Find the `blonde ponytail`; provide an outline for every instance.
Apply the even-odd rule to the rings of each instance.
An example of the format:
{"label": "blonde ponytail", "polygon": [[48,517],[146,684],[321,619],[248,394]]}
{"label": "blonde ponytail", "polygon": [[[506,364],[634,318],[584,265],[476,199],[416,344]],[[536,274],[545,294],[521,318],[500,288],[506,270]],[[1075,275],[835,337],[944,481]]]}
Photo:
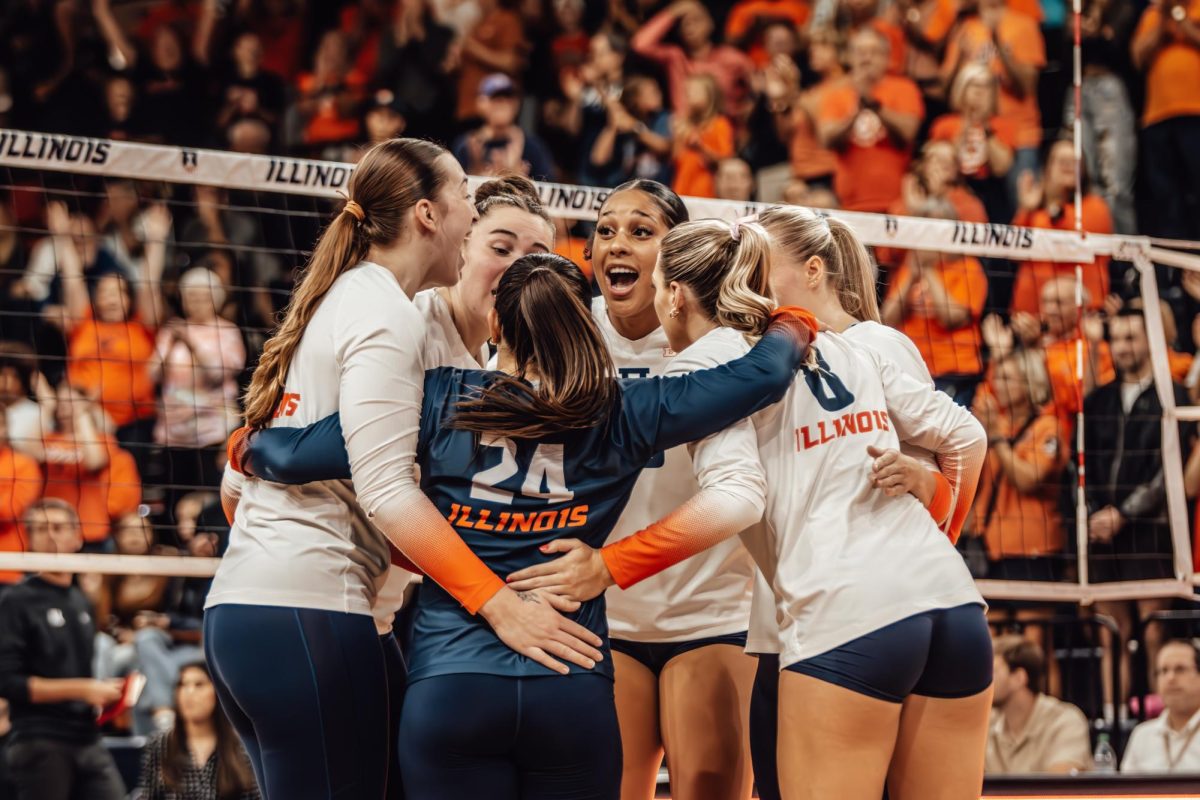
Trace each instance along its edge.
{"label": "blonde ponytail", "polygon": [[759,219],[774,243],[798,266],[815,257],[821,258],[824,266],[825,277],[844,311],[857,320],[880,322],[876,265],[867,250],[850,227],[836,219],[821,216],[804,207],[782,206],[769,209],[761,214]]}
{"label": "blonde ponytail", "polygon": [[434,161],[447,151],[433,143],[415,139],[391,139],[373,146],[363,157],[348,183],[347,203],[321,235],[289,302],[280,326],[265,345],[244,398],[246,424],[253,428],[265,427],[273,417],[282,398],[291,362],[306,329],[321,302],[340,275],[363,260],[372,246],[385,246],[395,242],[401,233],[406,212],[422,198],[434,199],[446,178]]}

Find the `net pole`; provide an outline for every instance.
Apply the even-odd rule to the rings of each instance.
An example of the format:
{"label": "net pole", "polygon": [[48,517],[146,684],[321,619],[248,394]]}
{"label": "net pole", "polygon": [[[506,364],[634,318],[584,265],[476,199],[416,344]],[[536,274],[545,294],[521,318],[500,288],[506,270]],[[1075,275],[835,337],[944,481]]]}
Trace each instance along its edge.
{"label": "net pole", "polygon": [[[1075,265],[1075,302],[1077,311],[1075,388],[1077,409],[1075,427],[1077,458],[1076,515],[1077,568],[1080,586],[1085,587],[1089,584],[1088,561],[1088,519],[1086,499],[1086,482],[1083,403],[1085,373],[1084,360],[1085,356],[1083,323],[1084,315],[1083,286],[1083,263],[1077,261]],[[1082,145],[1082,100],[1081,96],[1082,74],[1081,41],[1082,0],[1072,0],[1073,20],[1073,147],[1075,160],[1074,223],[1076,233],[1083,238],[1082,214],[1082,167],[1084,155]]]}

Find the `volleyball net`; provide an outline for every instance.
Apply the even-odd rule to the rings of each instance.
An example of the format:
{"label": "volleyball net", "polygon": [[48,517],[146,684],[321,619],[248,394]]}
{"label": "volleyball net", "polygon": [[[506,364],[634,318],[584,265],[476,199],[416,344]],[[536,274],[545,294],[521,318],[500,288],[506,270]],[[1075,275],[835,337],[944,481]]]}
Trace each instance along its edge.
{"label": "volleyball net", "polygon": [[[77,572],[194,577],[211,576],[228,535],[216,496],[226,432],[238,424],[238,399],[278,312],[285,306],[307,253],[342,198],[353,164],[132,143],[0,129],[0,389],[9,446],[0,451],[0,573],[60,569]],[[1172,349],[1181,325],[1160,302],[1159,280],[1171,270],[1200,271],[1200,257],[1141,237],[1085,234],[1004,225],[814,209],[848,223],[881,257],[884,293],[932,280],[972,313],[967,325],[942,324],[928,296],[909,301],[903,327],[917,342],[935,375],[968,383],[977,409],[993,383],[982,317],[994,312],[996,329],[1022,332],[1008,299],[1026,264],[1070,275],[1076,320],[1057,344],[1072,366],[1072,392],[1037,397],[1061,420],[1057,444],[1013,449],[1039,468],[1039,481],[1013,494],[997,472],[960,545],[989,599],[1090,603],[1096,600],[1192,596],[1194,589],[1192,515],[1185,472],[1200,407],[1177,401],[1175,385],[1191,375],[1187,354]],[[1127,265],[1127,296],[1140,297],[1161,419],[1106,414],[1078,419],[1078,395],[1114,376],[1102,319],[1084,307],[1102,305],[1082,287],[1112,261]],[[66,499],[81,515],[87,552],[71,556],[30,552],[21,516],[40,497]],[[542,203],[559,223],[559,250],[576,259],[609,189],[539,182]],[[1117,429],[1133,419],[1161,427],[1161,453],[1093,452],[1084,475],[1076,468],[1080,429]],[[1140,491],[1144,516],[1118,530],[1110,545],[1096,546],[1092,516],[1105,495],[1087,487]],[[691,218],[735,219],[766,208],[768,204],[685,198]],[[1022,363],[1052,358],[1037,331]],[[1025,372],[1031,398],[1039,380],[1053,381],[1054,366]],[[981,268],[986,290],[960,277]],[[967,365],[943,364],[948,353],[966,353]],[[1105,466],[1136,463],[1136,474]],[[1084,377],[1083,364],[1097,364],[1096,375]]]}

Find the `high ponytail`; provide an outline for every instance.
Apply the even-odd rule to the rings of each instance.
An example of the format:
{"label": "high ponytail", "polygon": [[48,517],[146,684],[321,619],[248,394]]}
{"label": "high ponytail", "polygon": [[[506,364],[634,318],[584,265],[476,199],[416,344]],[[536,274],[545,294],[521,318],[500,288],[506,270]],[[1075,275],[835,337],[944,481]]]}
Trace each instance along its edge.
{"label": "high ponytail", "polygon": [[[498,376],[476,396],[459,402],[450,427],[490,436],[535,439],[576,429],[590,428],[605,421],[615,406],[618,389],[611,357],[590,312],[590,287],[581,270],[569,260],[555,254],[535,253],[517,259],[501,278],[496,293],[496,311],[505,345],[510,349],[520,371],[515,377]],[[526,381],[527,377],[536,379],[536,386]]]}
{"label": "high ponytail", "polygon": [[691,289],[704,313],[722,327],[729,327],[751,336],[763,335],[775,306],[769,289],[770,255],[770,240],[765,230],[755,222],[740,221],[732,225],[718,220],[700,220],[676,226],[664,239],[660,249],[660,267],[665,283],[677,282]]}
{"label": "high ponytail", "polygon": [[866,249],[851,228],[839,220],[818,215],[805,208],[793,206],[779,206],[763,212],[758,218],[774,243],[799,266],[814,257],[819,257],[824,265],[826,280],[837,296],[840,305],[846,313],[858,320],[880,322],[877,282],[878,276],[876,265]]}
{"label": "high ponytail", "polygon": [[340,275],[363,260],[372,246],[386,246],[396,241],[402,230],[405,213],[422,198],[434,199],[446,178],[433,162],[446,151],[433,143],[415,139],[391,139],[372,147],[364,156],[349,180],[347,202],[322,234],[295,288],[280,325],[265,345],[244,398],[246,424],[252,428],[264,428],[272,418],[281,400],[291,361],[309,323],[323,299]]}

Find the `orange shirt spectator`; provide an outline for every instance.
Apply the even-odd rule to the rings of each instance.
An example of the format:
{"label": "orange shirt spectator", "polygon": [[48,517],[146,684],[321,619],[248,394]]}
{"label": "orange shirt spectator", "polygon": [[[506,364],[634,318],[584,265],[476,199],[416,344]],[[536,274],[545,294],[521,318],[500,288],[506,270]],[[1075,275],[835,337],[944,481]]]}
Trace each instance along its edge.
{"label": "orange shirt spectator", "polygon": [[[1017,126],[1016,145],[1018,149],[1039,147],[1043,135],[1036,88],[1037,74],[1046,64],[1044,39],[1035,21],[1028,16],[1003,9],[989,13],[988,19],[995,19],[994,30],[978,16],[969,18],[963,22],[948,44],[943,63],[943,76],[948,83],[960,67],[969,62],[984,64],[994,74],[1002,76],[998,114],[1012,121]],[[1032,75],[1031,84],[1019,85],[1020,77],[1010,74],[1005,60],[1019,72]],[[981,14],[985,11],[981,2]]]}
{"label": "orange shirt spectator", "polygon": [[457,116],[460,120],[472,117],[476,114],[476,105],[480,84],[485,77],[493,73],[502,72],[512,77],[519,73],[524,61],[525,36],[520,16],[514,12],[501,8],[493,1],[484,5],[492,6],[462,43],[462,59],[459,77]]}
{"label": "orange shirt spectator", "polygon": [[811,6],[802,0],[741,0],[732,7],[726,21],[725,38],[728,43],[742,46],[756,66],[761,67],[766,64],[768,56],[759,38],[755,36],[746,48],[745,38],[749,35],[755,33],[755,27],[765,22],[779,20],[790,22],[797,31],[803,31],[811,15]]}
{"label": "orange shirt spectator", "polygon": [[[26,550],[26,540],[21,525],[21,518],[27,508],[42,496],[43,479],[40,467],[33,459],[14,450],[5,443],[0,448],[0,552],[22,552]],[[22,572],[0,572],[0,584],[12,584],[22,579]]]}
{"label": "orange shirt spectator", "polygon": [[[874,17],[868,25],[887,39],[889,45],[887,70],[890,75],[906,75],[906,71],[908,59],[908,49],[907,40],[903,29],[881,17]],[[852,30],[850,36],[857,31]]]}
{"label": "orange shirt spectator", "polygon": [[68,381],[95,398],[117,427],[122,427],[136,421],[153,417],[156,412],[155,387],[149,376],[148,366],[154,355],[154,334],[138,320],[106,321],[90,316],[70,329],[68,336]]}
{"label": "orange shirt spectator", "polygon": [[[1151,3],[1143,13],[1133,37],[1134,61],[1146,71],[1146,91],[1142,122],[1145,127],[1173,117],[1200,115],[1200,47],[1188,42],[1179,22],[1173,18],[1163,22],[1161,3]],[[1200,0],[1186,0],[1180,4],[1168,3],[1172,9],[1179,7],[1193,26],[1200,26]],[[1165,37],[1165,43],[1155,49],[1151,45],[1161,35]]]}
{"label": "orange shirt spectator", "polygon": [[[826,91],[821,98],[817,121],[823,128],[853,121],[841,147],[834,147],[837,154],[834,188],[842,207],[848,210],[882,212],[900,195],[900,182],[908,167],[911,157],[911,145],[899,145],[875,110],[862,107],[860,95],[852,85],[843,84]],[[869,100],[885,110],[920,119],[924,113],[924,105],[918,87],[906,78],[888,75],[879,80],[870,93]]]}
{"label": "orange shirt spectator", "polygon": [[80,392],[64,383],[57,392],[53,402],[56,430],[45,437],[45,497],[61,499],[71,504],[78,512],[85,542],[102,542],[108,537],[112,520],[135,511],[141,500],[141,481],[132,455],[118,446],[113,438],[104,432],[97,423],[96,407]]}
{"label": "orange shirt spectator", "polygon": [[841,58],[841,41],[835,31],[825,29],[813,32],[809,40],[808,57],[810,69],[820,77],[818,83],[799,93],[799,75],[794,79],[795,89],[787,124],[780,135],[788,143],[790,164],[794,176],[805,181],[832,176],[836,170],[837,160],[836,153],[824,146],[820,138],[817,120],[823,95],[829,88],[845,81],[846,75]]}
{"label": "orange shirt spectator", "polygon": [[891,279],[883,310],[884,322],[898,328],[912,340],[922,355],[933,377],[958,374],[965,376],[982,372],[980,322],[987,294],[987,278],[979,261],[972,257],[953,256],[918,251],[911,253]]}
{"label": "orange shirt spectator", "polygon": [[[1043,409],[1035,412],[1025,423],[1018,425],[1000,411],[995,412],[997,419],[989,431],[989,440],[995,435],[982,471],[973,509],[975,530],[983,535],[990,560],[1039,557],[1061,552],[1065,542],[1065,532],[1057,507],[1060,487],[1055,483],[1069,457],[1068,438],[1057,415]],[[1020,461],[1038,480],[1017,485],[1004,462]],[[991,395],[981,393],[975,409],[976,416],[987,417],[979,406],[995,402]]]}
{"label": "orange shirt spectator", "polygon": [[[964,115],[957,113],[943,115],[935,120],[929,132],[929,140],[950,142],[956,146],[960,170],[965,177],[976,178],[985,178],[991,175],[987,155],[987,129],[968,127]],[[1016,149],[1017,131],[1015,123],[1010,119],[999,116],[994,116],[986,122],[992,135],[1011,150]]]}
{"label": "orange shirt spectator", "polygon": [[[1075,263],[1062,262],[1027,261],[1020,264],[1017,271],[1010,310],[1037,314],[1041,289],[1047,281],[1061,277],[1075,278]],[[1031,211],[1019,211],[1013,221],[1013,225],[1067,231],[1074,231],[1074,203],[1065,203],[1055,218],[1044,208]],[[1093,263],[1083,265],[1083,281],[1089,295],[1088,309],[1099,309],[1110,290],[1109,256],[1097,256]],[[1098,233],[1112,233],[1112,221],[1107,205],[1101,196],[1092,194],[1084,197],[1082,218],[1084,231]]]}
{"label": "orange shirt spectator", "polygon": [[[1051,387],[1053,409],[1063,422],[1068,431],[1073,429],[1075,416],[1080,408],[1077,375],[1077,346],[1075,336],[1065,339],[1046,343],[1043,349],[1045,364]],[[1085,363],[1091,364],[1094,377],[1089,381],[1092,386],[1104,385],[1115,380],[1116,374],[1107,342],[1093,342],[1085,337],[1083,341],[1083,352]],[[1089,387],[1085,384],[1085,394]]]}
{"label": "orange shirt spectator", "polygon": [[720,160],[733,156],[735,151],[734,132],[730,121],[718,112],[720,105],[720,96],[715,79],[708,75],[694,75],[687,79],[685,89],[687,96],[686,119],[676,121],[674,135],[675,166],[674,191],[683,196],[716,197],[714,179],[716,165]]}
{"label": "orange shirt spectator", "polygon": [[908,37],[906,75],[923,86],[927,83],[934,84],[940,80],[941,64],[939,57],[947,38],[958,19],[958,7],[955,0],[926,0],[912,4],[907,10],[902,10],[900,22]]}
{"label": "orange shirt spectator", "polygon": [[317,144],[346,141],[356,138],[360,131],[360,106],[366,87],[366,76],[351,66],[345,36],[339,31],[329,31],[323,36],[315,58],[314,72],[301,74],[296,82],[300,95],[296,105],[304,122],[303,141],[308,144]]}

